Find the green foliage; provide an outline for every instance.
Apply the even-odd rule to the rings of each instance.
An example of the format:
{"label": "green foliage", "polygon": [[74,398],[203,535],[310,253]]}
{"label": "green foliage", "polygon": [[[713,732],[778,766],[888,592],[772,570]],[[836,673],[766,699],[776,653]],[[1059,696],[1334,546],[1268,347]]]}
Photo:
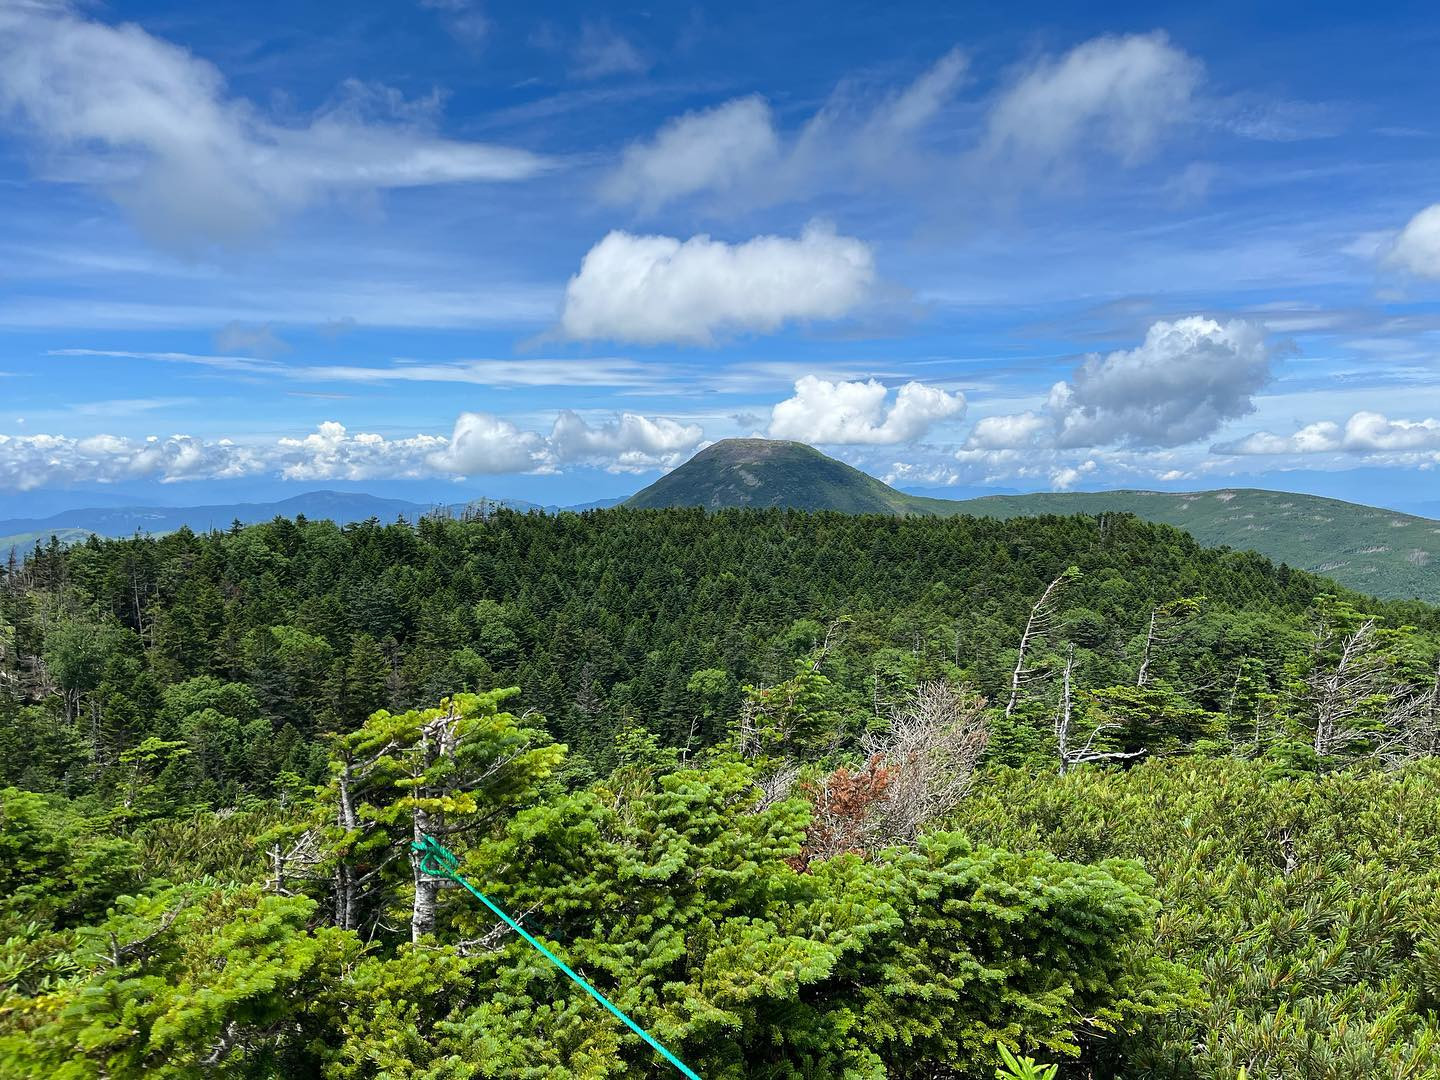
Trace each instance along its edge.
{"label": "green foliage", "polygon": [[206,884],[161,890],[146,897],[121,897],[106,921],[76,933],[69,959],[78,974],[47,994],[6,1003],[0,1020],[0,1076],[86,1080],[104,1077],[197,1077],[217,1071],[241,1077],[292,1076],[314,1071],[313,1042],[333,1021],[334,1002],[326,994],[337,974],[361,952],[357,938],[334,929],[306,930],[314,904],[306,899],[263,896],[254,890],[226,890]]}
{"label": "green foliage", "polygon": [[[1257,550],[1275,561],[1328,576],[1346,586],[1380,596],[1440,602],[1440,561],[1415,557],[1415,553],[1435,553],[1435,521],[1384,509],[1305,494],[1247,489],[1185,493],[1144,492],[1132,491],[1041,493],[1012,496],[991,496],[959,501],[939,509],[922,506],[909,512],[945,512],[1009,518],[1024,516],[1123,513],[1186,530],[1201,543]],[[1264,521],[1264,530],[1254,528],[1257,521]]]}
{"label": "green foliage", "polygon": [[1156,881],[1162,912],[1153,926],[1159,954],[1199,970],[1206,1001],[1196,1012],[1171,1017],[1157,1040],[1128,1041],[1106,1067],[1117,1074],[1229,1078],[1246,1066],[1257,1076],[1358,1077],[1424,1076],[1440,1045],[1435,961],[1440,914],[1440,765],[1431,760],[1391,773],[1349,771],[1297,779],[1271,779],[1265,763],[1191,760],[1144,764],[1124,773],[1082,768],[1060,779],[1000,770],[964,804],[955,824],[978,842],[1045,851],[1087,862],[1117,857],[1142,858]]}
{"label": "green foliage", "polygon": [[[536,789],[563,760],[566,750],[498,706],[519,692],[512,689],[447,697],[439,707],[396,714],[379,710],[356,731],[332,740],[332,780],[321,795],[323,820],[338,823],[327,830],[328,859],[343,885],[335,899],[337,924],[355,930],[369,917],[371,932],[411,881],[408,864],[394,857],[424,832],[449,842],[492,826],[500,812],[534,796]],[[433,885],[415,876],[413,901],[418,919],[420,903],[434,904]],[[428,909],[414,933],[430,932],[433,915]]]}
{"label": "green foliage", "polygon": [[0,935],[32,919],[62,928],[96,916],[119,893],[137,884],[141,877],[140,850],[130,839],[109,834],[98,825],[75,817],[45,797],[11,788],[0,790]]}
{"label": "green foliage", "polygon": [[[957,1078],[1036,1075],[1066,1074],[1211,1080],[1237,1076],[1424,1076],[1440,1039],[1439,779],[1440,695],[1435,689],[1440,613],[1417,604],[1370,602],[1250,554],[1202,550],[1183,534],[1128,517],[1010,521],[793,513],[619,510],[345,527],[305,521],[43,549],[0,581],[0,779],[20,786],[0,793],[0,1076],[610,1077],[663,1074],[650,1051],[461,893],[424,874],[407,850],[417,832],[436,834],[463,857],[465,873],[707,1077]],[[919,834],[891,828],[933,789],[900,782],[943,756],[922,740],[888,765],[877,750],[924,684],[970,687],[999,705],[971,718],[987,755],[955,814]],[[1027,647],[1019,706],[1004,715],[1019,640],[1037,596],[1069,567],[1065,591]],[[1367,626],[1360,680],[1338,679],[1347,637]],[[818,844],[843,809],[856,839],[825,859]],[[815,795],[834,776],[860,777],[848,801]],[[1069,673],[1068,773],[1057,757]],[[1340,734],[1317,751],[1322,714]]]}
{"label": "green foliage", "polygon": [[[517,816],[501,840],[471,849],[462,870],[706,1078],[833,1076],[906,1077],[923,1061],[959,1076],[981,1076],[999,1041],[1026,1040],[1074,1055],[1091,1033],[1131,1031],[1182,1006],[1192,977],[1175,965],[1135,955],[1135,945],[1153,913],[1143,874],[1126,863],[1080,868],[1054,859],[974,849],[956,837],[933,836],[916,853],[900,848],[871,864],[847,856],[798,873],[789,863],[800,851],[809,809],[799,800],[761,805],[749,768],[734,765],[669,773],[623,808],[601,790],[554,798]],[[429,1068],[440,1063],[526,1063],[526,1076],[630,1076],[654,1068],[653,1053],[522,942],[493,934],[493,920],[481,906],[467,903],[449,912],[455,936],[487,945],[466,957],[403,948],[392,961],[357,972],[375,1006],[354,1010],[336,1076],[376,1076],[390,1059]]]}
{"label": "green foliage", "polygon": [[1055,1080],[1058,1074],[1058,1065],[1041,1066],[1029,1057],[1017,1056],[1002,1045],[999,1050],[1003,1065],[996,1070],[996,1080]]}

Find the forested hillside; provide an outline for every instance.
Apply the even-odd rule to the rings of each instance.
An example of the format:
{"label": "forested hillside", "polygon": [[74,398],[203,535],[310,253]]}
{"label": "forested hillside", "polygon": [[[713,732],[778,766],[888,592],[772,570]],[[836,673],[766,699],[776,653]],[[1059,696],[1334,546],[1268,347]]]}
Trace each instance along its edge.
{"label": "forested hillside", "polygon": [[1364,598],[1251,553],[1205,549],[1183,532],[1125,515],[1020,519],[625,508],[553,516],[511,513],[390,525],[281,520],[226,532],[53,545],[7,567],[0,591],[0,1034],[0,1076],[660,1077],[670,1068],[467,896],[419,870],[406,845],[422,830],[456,850],[463,871],[706,1079],[725,1077],[994,1077],[1008,1049],[1077,1077],[1431,1077],[1440,1018],[1440,609]]}
{"label": "forested hillside", "polygon": [[964,514],[1003,518],[1045,515],[1128,513],[1183,529],[1204,544],[1258,551],[1274,560],[1322,574],[1366,594],[1440,602],[1440,522],[1375,507],[1291,492],[1236,489],[1178,493],[1142,491],[1044,492],[953,500],[908,494],[801,443],[761,439],[729,439],[716,443],[632,497],[627,505],[642,508],[701,506],[708,508],[770,507],[929,516]]}
{"label": "forested hillside", "polygon": [[1176,493],[1136,491],[1035,493],[1025,495],[984,497],[956,502],[957,511],[1001,518],[1054,514],[1125,512],[1184,529],[1204,544],[1256,549],[1278,561],[1320,573],[1366,593],[1440,601],[1440,521],[1371,506],[1291,492],[1242,489]]}

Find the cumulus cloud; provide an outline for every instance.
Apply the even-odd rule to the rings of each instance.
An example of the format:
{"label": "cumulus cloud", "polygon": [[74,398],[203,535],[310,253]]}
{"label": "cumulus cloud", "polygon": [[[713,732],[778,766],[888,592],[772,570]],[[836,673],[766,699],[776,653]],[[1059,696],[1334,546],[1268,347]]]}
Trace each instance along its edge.
{"label": "cumulus cloud", "polygon": [[553,472],[571,464],[601,467],[614,472],[637,472],[677,464],[702,441],[703,433],[697,425],[625,413],[592,426],[572,411],[560,412],[549,435],[519,427],[510,420],[484,413],[462,412],[449,435],[420,433],[400,438],[350,430],[337,421],[325,421],[307,435],[244,443],[229,439],[208,440],[179,434],[163,437],[131,438],[107,434],[79,438],[49,434],[0,437],[0,491],[26,491],[85,482],[113,483],[145,479],[163,482],[269,475],[296,482]]}
{"label": "cumulus cloud", "polygon": [[1269,455],[1327,453],[1377,454],[1406,453],[1424,453],[1440,451],[1440,419],[1429,418],[1421,420],[1390,419],[1378,412],[1360,411],[1353,414],[1343,425],[1330,421],[1322,421],[1303,426],[1288,437],[1264,431],[1257,432],[1239,440],[1214,447],[1216,452],[1243,455]]}
{"label": "cumulus cloud", "polygon": [[634,471],[678,465],[701,441],[704,432],[698,425],[681,423],[665,418],[653,419],[627,412],[614,419],[592,427],[574,411],[564,410],[557,416],[549,440],[549,449],[555,460],[561,462],[603,463],[614,471]]}
{"label": "cumulus cloud", "polygon": [[1053,386],[1046,409],[1059,424],[1055,442],[1063,448],[1115,444],[1136,447],[1181,445],[1213,433],[1223,422],[1254,412],[1253,395],[1271,380],[1271,355],[1262,327],[1239,319],[1224,323],[1202,317],[1187,317],[1172,322],[1158,321],[1149,328],[1144,343],[1134,349],[1087,357],[1069,381]]}
{"label": "cumulus cloud", "polygon": [[665,343],[710,344],[724,334],[775,331],[790,321],[835,319],[849,313],[864,301],[875,283],[874,259],[868,246],[856,239],[837,235],[832,229],[813,223],[796,239],[767,235],[734,245],[702,235],[683,241],[670,237],[613,231],[591,249],[568,284],[558,332],[574,340],[604,339],[645,344]]}
{"label": "cumulus cloud", "polygon": [[794,383],[794,396],[773,406],[769,429],[770,437],[826,444],[890,444],[912,442],[924,436],[937,422],[962,416],[966,403],[962,393],[951,393],[914,381],[901,386],[891,404],[887,388],[877,380],[832,382],[808,374]]}
{"label": "cumulus cloud", "polygon": [[1047,166],[1101,149],[1129,162],[1145,157],[1167,128],[1188,118],[1202,75],[1201,64],[1173,45],[1164,33],[1100,37],[1078,45],[1060,58],[1044,58],[1027,69],[994,103],[982,149],[986,156],[1034,166]]}
{"label": "cumulus cloud", "polygon": [[287,480],[310,481],[331,479],[362,480],[377,477],[417,477],[433,471],[427,467],[427,459],[447,445],[442,437],[422,435],[391,440],[374,433],[350,433],[340,422],[326,421],[316,431],[301,438],[281,438],[272,452],[257,457],[268,458],[267,464]]}
{"label": "cumulus cloud", "polygon": [[84,18],[60,4],[12,3],[0,7],[0,121],[12,120],[45,156],[48,174],[91,181],[121,203],[153,238],[175,248],[241,243],[288,212],[332,194],[459,182],[519,180],[545,169],[545,160],[524,150],[442,138],[429,129],[427,102],[418,107],[390,91],[349,83],[337,101],[306,120],[279,123],[250,103],[228,94],[221,74],[212,64],[131,24],[114,26]]}
{"label": "cumulus cloud", "polygon": [[1433,278],[1440,278],[1440,202],[1426,208],[1414,216],[1394,240],[1386,255],[1387,264],[1417,276]]}
{"label": "cumulus cloud", "polygon": [[687,113],[665,124],[652,140],[634,143],[625,150],[619,168],[602,184],[601,195],[611,202],[633,203],[651,212],[668,202],[703,191],[729,191],[754,175],[758,169],[777,163],[782,150],[769,105],[758,94],[730,101],[713,108]]}
{"label": "cumulus cloud", "polygon": [[1008,450],[1032,447],[1078,448],[1111,445],[1141,448],[1179,446],[1211,434],[1224,422],[1254,411],[1253,395],[1271,379],[1271,355],[1261,327],[1238,319],[1224,324],[1204,317],[1188,317],[1171,322],[1159,321],[1150,326],[1144,342],[1134,349],[1087,356],[1068,381],[1057,382],[1051,389],[1043,411],[987,417],[975,424],[966,449],[982,451]]}
{"label": "cumulus cloud", "polygon": [[457,419],[448,446],[434,454],[429,460],[439,469],[466,475],[528,472],[544,466],[544,439],[538,433],[522,430],[508,420],[485,413],[465,412]]}
{"label": "cumulus cloud", "polygon": [[1261,326],[1238,319],[1225,323],[1199,316],[1152,323],[1142,344],[1133,349],[1087,356],[1068,380],[1053,384],[1042,411],[986,417],[976,423],[962,451],[981,453],[1039,448],[1071,449],[1107,446],[1154,448],[1181,446],[1211,434],[1227,421],[1254,412],[1253,395],[1271,380],[1272,355]]}
{"label": "cumulus cloud", "polygon": [[1088,459],[1078,465],[1058,468],[1050,476],[1051,485],[1054,490],[1062,491],[1071,489],[1087,475],[1094,472],[1098,464],[1092,459]]}
{"label": "cumulus cloud", "polygon": [[1051,419],[1030,411],[1019,414],[984,417],[976,423],[967,441],[967,447],[986,450],[1012,449],[1029,446],[1053,431]]}
{"label": "cumulus cloud", "polygon": [[226,478],[245,475],[257,462],[246,450],[226,441],[210,443],[185,435],[131,439],[106,434],[79,439],[56,435],[10,436],[0,434],[0,490],[28,491],[83,482],[111,483],[152,478],[170,481],[198,477]]}

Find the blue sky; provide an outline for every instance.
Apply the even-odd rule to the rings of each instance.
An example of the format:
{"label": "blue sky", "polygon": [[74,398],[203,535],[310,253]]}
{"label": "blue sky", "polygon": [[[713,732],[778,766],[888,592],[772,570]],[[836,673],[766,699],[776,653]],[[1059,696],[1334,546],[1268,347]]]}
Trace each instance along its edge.
{"label": "blue sky", "polygon": [[1286,487],[1405,507],[1440,498],[1440,79],[1434,65],[1440,30],[1428,5],[907,5],[526,6],[456,0],[347,4],[77,4],[0,0],[0,510],[14,513],[102,497],[185,503],[264,498],[335,486],[428,499],[492,495],[567,503],[627,494],[716,438],[754,434],[803,439],[910,490]]}

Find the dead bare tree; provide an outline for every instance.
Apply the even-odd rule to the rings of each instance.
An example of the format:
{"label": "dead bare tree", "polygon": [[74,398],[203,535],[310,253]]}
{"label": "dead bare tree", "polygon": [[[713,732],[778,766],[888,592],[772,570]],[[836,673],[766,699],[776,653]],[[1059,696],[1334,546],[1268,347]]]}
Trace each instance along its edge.
{"label": "dead bare tree", "polygon": [[1074,648],[1073,644],[1068,647],[1062,678],[1062,691],[1055,724],[1059,770],[1062,776],[1074,765],[1104,761],[1132,759],[1143,755],[1146,751],[1104,751],[1095,749],[1096,740],[1106,732],[1122,729],[1124,725],[1115,722],[1103,723],[1093,728],[1083,744],[1077,748],[1072,748],[1070,741],[1073,713],[1073,684]]}
{"label": "dead bare tree", "polygon": [[16,685],[18,681],[16,658],[16,629],[0,619],[0,688]]}
{"label": "dead bare tree", "polygon": [[1059,596],[1064,587],[1077,576],[1077,571],[1072,566],[1060,574],[1047,586],[1030,611],[1018,648],[1017,661],[1012,675],[1009,699],[1005,711],[1005,716],[1009,719],[1017,705],[1022,688],[1025,684],[1044,677],[1044,673],[1026,667],[1027,656],[1034,645],[1046,637],[1052,625]]}
{"label": "dead bare tree", "polygon": [[1150,667],[1155,651],[1174,642],[1179,625],[1198,612],[1200,598],[1182,598],[1153,606],[1151,614],[1136,683],[1136,687],[1143,687],[1148,683]]}
{"label": "dead bare tree", "polygon": [[278,839],[266,850],[271,866],[271,873],[264,882],[264,889],[284,896],[296,895],[290,886],[303,881],[313,881],[317,879],[317,870],[323,862],[318,833],[311,828],[293,839],[286,848]]}
{"label": "dead bare tree", "polygon": [[974,771],[988,739],[983,698],[964,688],[958,689],[941,680],[919,684],[905,705],[891,713],[886,731],[864,737],[861,748],[886,771],[885,797],[879,811],[881,828],[887,841],[913,841],[927,823],[945,818],[961,801],[971,786]]}
{"label": "dead bare tree", "polygon": [[758,812],[787,799],[791,796],[801,772],[799,766],[787,763],[761,777],[757,778],[755,782],[761,794],[760,799],[754,808]]}
{"label": "dead bare tree", "polygon": [[1435,672],[1423,715],[1423,727],[1421,743],[1427,756],[1440,753],[1440,655],[1437,655]]}
{"label": "dead bare tree", "polygon": [[1318,757],[1328,757],[1374,735],[1377,699],[1386,692],[1387,666],[1375,619],[1367,619],[1356,629],[1340,638],[1339,651],[1333,662],[1326,661],[1326,654],[1335,642],[1336,632],[1327,622],[1317,629],[1312,650],[1314,662],[1306,683],[1315,723],[1313,750]]}

